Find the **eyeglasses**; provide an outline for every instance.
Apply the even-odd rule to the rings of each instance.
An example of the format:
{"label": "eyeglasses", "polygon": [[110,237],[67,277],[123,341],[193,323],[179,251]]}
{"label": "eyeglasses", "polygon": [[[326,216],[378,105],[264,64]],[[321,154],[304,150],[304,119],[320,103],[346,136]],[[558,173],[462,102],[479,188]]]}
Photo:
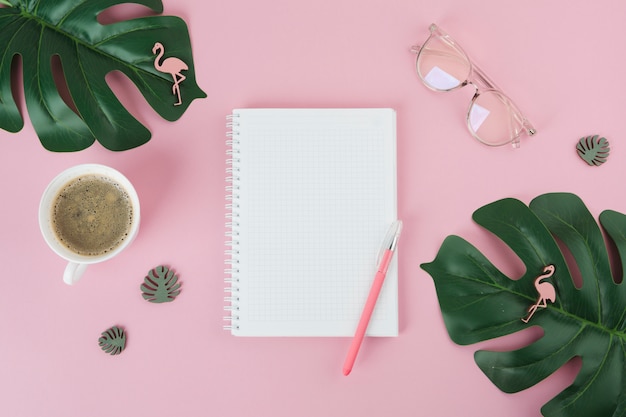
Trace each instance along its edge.
{"label": "eyeglasses", "polygon": [[414,46],[410,49],[417,54],[416,65],[417,74],[425,85],[434,91],[447,92],[471,84],[476,90],[469,107],[467,114],[467,127],[474,138],[489,146],[499,146],[511,143],[514,148],[518,148],[521,134],[525,133],[531,136],[537,132],[530,123],[511,100],[490,80],[484,72],[473,63],[456,41],[434,24],[430,26],[430,35],[423,45]]}

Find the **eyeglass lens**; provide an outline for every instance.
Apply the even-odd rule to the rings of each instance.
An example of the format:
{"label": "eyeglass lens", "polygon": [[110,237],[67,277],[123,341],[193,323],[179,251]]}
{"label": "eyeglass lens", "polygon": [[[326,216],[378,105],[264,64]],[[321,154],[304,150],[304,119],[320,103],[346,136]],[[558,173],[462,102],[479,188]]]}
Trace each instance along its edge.
{"label": "eyeglass lens", "polygon": [[[449,91],[464,86],[468,83],[472,83],[478,90],[485,83],[473,82],[473,67],[470,60],[460,47],[448,36],[435,32],[420,49],[417,61],[417,70],[418,74],[426,86],[435,91]],[[474,137],[488,145],[496,146],[505,144],[516,140],[524,129],[523,118],[512,102],[502,93],[496,90],[489,89],[485,91],[479,91],[472,102],[468,111],[467,120],[468,127]]]}
{"label": "eyeglass lens", "polygon": [[491,90],[482,93],[475,98],[470,107],[468,114],[468,125],[474,136],[483,142],[490,145],[502,145],[510,142],[519,136],[523,130],[523,125],[518,113],[513,109],[513,105],[507,97],[496,91]]}
{"label": "eyeglass lens", "polygon": [[456,48],[453,44],[438,36],[432,36],[422,47],[417,63],[417,71],[424,82],[429,88],[440,91],[449,91],[462,85],[470,75],[471,67],[470,61],[464,53]]}

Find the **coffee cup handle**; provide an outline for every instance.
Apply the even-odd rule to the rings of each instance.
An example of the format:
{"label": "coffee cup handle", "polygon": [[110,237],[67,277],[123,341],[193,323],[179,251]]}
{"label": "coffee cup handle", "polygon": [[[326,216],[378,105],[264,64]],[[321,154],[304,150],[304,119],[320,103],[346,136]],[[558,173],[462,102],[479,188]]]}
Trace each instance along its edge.
{"label": "coffee cup handle", "polygon": [[63,280],[66,284],[71,285],[75,284],[81,277],[86,270],[87,264],[83,263],[68,262],[64,272]]}

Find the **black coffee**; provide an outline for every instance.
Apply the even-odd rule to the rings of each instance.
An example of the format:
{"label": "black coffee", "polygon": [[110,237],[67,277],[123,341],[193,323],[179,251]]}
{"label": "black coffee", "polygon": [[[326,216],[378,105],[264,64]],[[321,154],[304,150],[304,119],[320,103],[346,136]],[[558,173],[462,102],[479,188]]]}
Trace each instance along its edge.
{"label": "black coffee", "polygon": [[121,185],[107,177],[89,174],[76,178],[65,185],[55,198],[52,210],[53,229],[59,241],[69,249],[77,254],[89,256],[98,256],[106,253],[118,247],[127,237],[132,223],[133,213],[130,197]]}

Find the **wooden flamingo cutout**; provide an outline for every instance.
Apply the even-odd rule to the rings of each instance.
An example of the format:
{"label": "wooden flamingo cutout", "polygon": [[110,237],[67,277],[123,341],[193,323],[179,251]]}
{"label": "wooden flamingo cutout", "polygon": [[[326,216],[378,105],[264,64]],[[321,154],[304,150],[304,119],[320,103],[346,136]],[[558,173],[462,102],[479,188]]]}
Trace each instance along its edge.
{"label": "wooden flamingo cutout", "polygon": [[528,322],[537,310],[539,308],[543,308],[547,307],[547,301],[553,303],[556,299],[556,294],[554,286],[548,282],[541,282],[541,280],[551,277],[555,271],[555,265],[549,265],[544,268],[543,273],[536,278],[534,282],[534,285],[539,295],[537,302],[528,309],[528,315],[521,320],[525,323],[529,323]]}
{"label": "wooden flamingo cutout", "polygon": [[164,47],[160,42],[156,42],[154,45],[152,50],[153,54],[158,54],[154,62],[154,66],[157,71],[171,74],[174,83],[171,91],[178,97],[178,102],[173,105],[177,106],[182,104],[179,84],[187,78],[180,72],[184,70],[188,70],[187,64],[178,58],[174,57],[165,58],[161,63],[160,61],[164,53]]}

